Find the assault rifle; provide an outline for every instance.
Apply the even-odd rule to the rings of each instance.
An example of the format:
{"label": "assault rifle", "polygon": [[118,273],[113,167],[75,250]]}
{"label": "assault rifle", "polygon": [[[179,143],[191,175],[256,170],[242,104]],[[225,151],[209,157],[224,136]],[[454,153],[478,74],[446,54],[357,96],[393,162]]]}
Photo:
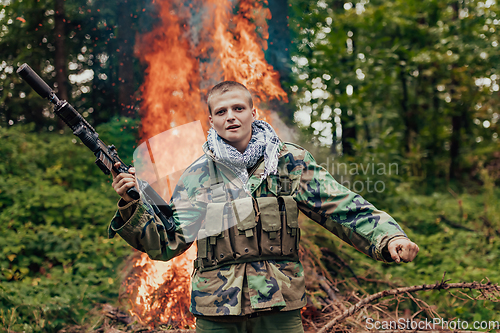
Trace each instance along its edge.
{"label": "assault rifle", "polygon": [[[55,114],[63,120],[71,129],[74,135],[78,137],[94,154],[97,157],[95,163],[107,176],[113,171],[117,173],[128,173],[132,165],[127,166],[119,157],[116,149],[114,145],[106,145],[103,141],[98,138],[99,134],[94,129],[67,101],[61,100],[57,97],[55,93],[43,79],[25,63],[18,68],[17,72],[41,97],[46,98],[55,105],[54,110]],[[173,233],[176,226],[167,219],[172,216],[172,209],[150,185],[146,182],[138,179],[138,183],[144,199],[152,208],[154,212],[160,219],[164,225],[170,237]],[[139,191],[134,187],[127,190],[127,194],[135,200],[140,198]],[[114,165],[119,161],[121,166],[117,169]]]}

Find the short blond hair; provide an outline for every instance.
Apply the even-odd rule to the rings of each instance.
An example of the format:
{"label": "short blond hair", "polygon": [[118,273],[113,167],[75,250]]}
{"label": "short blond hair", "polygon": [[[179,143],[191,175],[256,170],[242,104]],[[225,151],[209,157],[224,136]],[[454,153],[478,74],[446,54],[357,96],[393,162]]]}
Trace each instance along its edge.
{"label": "short blond hair", "polygon": [[247,88],[242,84],[238,82],[234,81],[223,81],[214,86],[209,92],[207,98],[207,103],[210,115],[212,114],[212,111],[210,103],[211,98],[215,95],[220,95],[225,93],[236,89],[240,89],[244,91],[247,95],[249,102],[250,108],[253,109],[253,102],[251,94]]}

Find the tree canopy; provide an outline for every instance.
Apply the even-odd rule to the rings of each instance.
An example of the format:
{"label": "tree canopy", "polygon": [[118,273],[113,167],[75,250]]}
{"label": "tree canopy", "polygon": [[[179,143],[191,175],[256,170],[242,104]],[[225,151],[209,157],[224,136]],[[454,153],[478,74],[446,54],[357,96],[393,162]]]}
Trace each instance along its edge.
{"label": "tree canopy", "polygon": [[498,148],[498,117],[500,70],[499,40],[497,30],[500,24],[499,7],[495,1],[419,1],[362,1],[353,2],[333,1],[291,1],[294,13],[290,25],[295,34],[294,70],[296,81],[293,90],[298,93],[296,120],[319,144],[331,147],[332,152],[349,156],[375,154],[379,160],[392,154],[391,159],[403,159],[408,176],[424,180],[434,187],[441,180],[468,178],[479,161],[488,163]]}
{"label": "tree canopy", "polygon": [[[154,6],[148,2],[139,0],[119,1],[93,1],[79,0],[67,1],[55,0],[39,2],[34,0],[14,1],[4,0],[0,15],[0,24],[2,28],[0,35],[1,81],[0,92],[0,126],[5,127],[20,123],[36,123],[36,130],[51,131],[55,129],[63,129],[62,123],[58,125],[49,106],[14,73],[22,63],[26,62],[51,86],[55,87],[59,96],[68,101],[93,124],[106,122],[115,115],[135,116],[139,97],[136,93],[142,81],[142,69],[138,60],[133,57],[133,48],[136,32],[149,27],[154,21]],[[61,80],[56,80],[59,72],[66,73]],[[57,28],[59,20],[62,28]]]}

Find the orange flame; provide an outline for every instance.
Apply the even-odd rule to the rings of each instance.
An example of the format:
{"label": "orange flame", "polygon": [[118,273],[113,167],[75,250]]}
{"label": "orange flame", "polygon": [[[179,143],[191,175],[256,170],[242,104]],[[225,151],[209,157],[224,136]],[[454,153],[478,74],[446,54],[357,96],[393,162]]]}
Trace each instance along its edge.
{"label": "orange flame", "polygon": [[[225,0],[210,0],[218,5],[214,17],[215,30],[213,34],[213,47],[220,61],[225,80],[233,80],[241,83],[248,87],[253,93],[254,101],[257,105],[264,101],[274,98],[287,101],[287,97],[280,85],[278,73],[265,61],[263,49],[267,49],[267,42],[257,35],[255,25],[250,21],[256,21],[262,24],[258,28],[264,38],[268,38],[266,19],[271,19],[271,12],[256,1],[241,0],[239,14],[233,17],[229,10],[231,6],[231,1]],[[228,29],[227,22],[235,22],[235,26]]]}
{"label": "orange flame", "polygon": [[192,247],[183,255],[166,262],[150,260],[147,254],[137,252],[132,258],[134,262],[133,266],[124,283],[127,287],[126,296],[131,304],[130,314],[138,318],[142,323],[151,324],[152,327],[158,324],[174,325],[182,328],[189,327],[193,327],[194,319],[188,310],[190,303],[190,279],[193,269],[192,260],[187,259],[196,257],[196,247]]}
{"label": "orange flame", "polygon": [[[267,111],[258,109],[271,99],[287,101],[287,97],[280,85],[278,73],[265,61],[263,49],[267,48],[268,37],[266,20],[271,17],[270,11],[262,6],[260,0],[240,0],[237,14],[233,13],[233,3],[229,0],[155,0],[161,23],[155,30],[137,37],[135,53],[147,67],[144,83],[141,90],[143,100],[141,110],[142,123],[141,138],[146,140],[173,127],[200,120],[204,131],[208,129],[208,110],[205,101],[209,88],[222,80],[233,80],[244,84],[252,93],[259,118],[269,121]],[[145,254],[135,257],[132,271],[124,282],[132,307],[130,311],[143,322],[153,326],[163,322],[180,327],[194,327],[194,318],[188,314],[191,267],[197,251],[193,246],[184,254],[166,263],[150,261]],[[193,161],[200,156],[190,156]],[[175,142],[167,144],[175,146]]]}

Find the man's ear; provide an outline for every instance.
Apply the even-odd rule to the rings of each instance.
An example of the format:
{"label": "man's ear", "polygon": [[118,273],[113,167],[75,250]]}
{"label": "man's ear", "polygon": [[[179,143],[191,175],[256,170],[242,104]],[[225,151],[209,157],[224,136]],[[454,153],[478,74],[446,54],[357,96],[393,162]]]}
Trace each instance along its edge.
{"label": "man's ear", "polygon": [[256,110],[257,109],[253,108],[252,113],[253,119],[256,120]]}
{"label": "man's ear", "polygon": [[213,116],[209,115],[209,121],[212,128],[213,126],[213,122],[212,117]]}

